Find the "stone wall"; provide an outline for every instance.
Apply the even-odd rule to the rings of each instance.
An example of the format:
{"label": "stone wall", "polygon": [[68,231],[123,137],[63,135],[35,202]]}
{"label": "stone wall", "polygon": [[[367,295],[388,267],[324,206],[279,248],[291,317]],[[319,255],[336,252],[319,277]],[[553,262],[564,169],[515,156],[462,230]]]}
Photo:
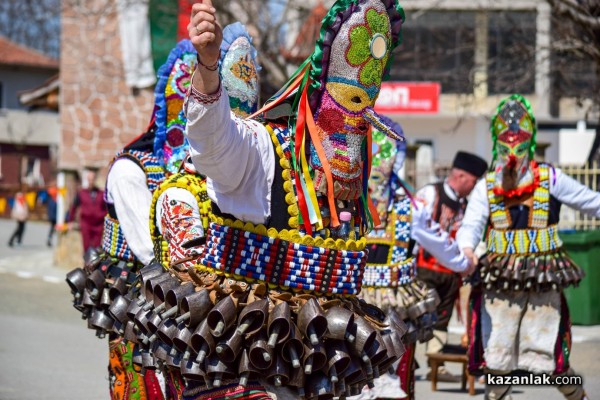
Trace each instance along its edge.
{"label": "stone wall", "polygon": [[84,167],[90,166],[102,168],[106,166],[116,152],[144,130],[148,124],[153,104],[153,93],[151,88],[133,91],[125,85],[116,7],[114,0],[63,0],[60,71],[61,85],[60,118],[62,137],[59,153],[59,168],[79,171]]}

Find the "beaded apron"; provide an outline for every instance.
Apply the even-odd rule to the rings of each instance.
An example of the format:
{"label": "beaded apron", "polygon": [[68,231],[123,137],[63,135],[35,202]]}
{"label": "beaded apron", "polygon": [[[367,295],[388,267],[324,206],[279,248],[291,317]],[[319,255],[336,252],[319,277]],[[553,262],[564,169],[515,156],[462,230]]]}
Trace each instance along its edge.
{"label": "beaded apron", "polygon": [[411,205],[409,197],[406,197],[401,200],[394,203],[392,211],[389,216],[389,222],[385,229],[374,231],[367,238],[367,243],[370,248],[372,245],[387,246],[387,259],[385,263],[367,263],[363,279],[363,287],[377,287],[386,288],[395,287],[407,284],[413,281],[416,274],[416,267],[415,260],[412,254],[408,254],[411,226]]}
{"label": "beaded apron", "polygon": [[200,259],[201,265],[216,273],[250,282],[262,281],[268,283],[271,288],[331,294],[356,295],[360,290],[362,275],[367,256],[365,238],[347,241],[304,235],[298,228],[298,208],[295,201],[294,171],[290,167],[291,152],[285,136],[286,130],[277,128],[270,130],[283,171],[285,199],[288,204],[290,230],[280,230],[215,216],[214,215],[207,231],[206,250]]}

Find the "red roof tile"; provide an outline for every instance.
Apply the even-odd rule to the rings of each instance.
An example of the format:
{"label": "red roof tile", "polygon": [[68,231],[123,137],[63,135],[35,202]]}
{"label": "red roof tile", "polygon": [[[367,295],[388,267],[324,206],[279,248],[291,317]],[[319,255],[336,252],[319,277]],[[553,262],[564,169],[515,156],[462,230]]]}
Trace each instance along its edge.
{"label": "red roof tile", "polygon": [[33,49],[21,45],[11,41],[5,37],[0,36],[0,65],[5,65],[24,66],[42,68],[57,69],[58,71],[59,64],[58,60],[49,57]]}

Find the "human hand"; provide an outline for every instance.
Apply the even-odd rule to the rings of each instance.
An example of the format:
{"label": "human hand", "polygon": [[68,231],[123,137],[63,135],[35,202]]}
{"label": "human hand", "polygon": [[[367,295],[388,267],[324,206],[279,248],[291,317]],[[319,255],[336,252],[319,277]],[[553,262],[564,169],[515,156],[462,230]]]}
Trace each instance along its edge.
{"label": "human hand", "polygon": [[467,278],[475,271],[477,264],[473,262],[473,261],[470,257],[468,260],[467,269],[461,272],[461,277],[466,278]]}
{"label": "human hand", "polygon": [[476,267],[478,263],[478,259],[477,257],[474,253],[472,248],[462,248],[463,254],[464,254],[468,261],[468,265],[466,270],[461,273],[462,277],[466,277],[470,275],[474,272]]}
{"label": "human hand", "polygon": [[193,5],[190,23],[188,26],[189,37],[197,52],[202,63],[206,66],[216,65],[219,59],[220,53],[220,47],[222,40],[222,29],[217,20],[216,15],[216,10],[212,4],[212,0],[201,0]]}

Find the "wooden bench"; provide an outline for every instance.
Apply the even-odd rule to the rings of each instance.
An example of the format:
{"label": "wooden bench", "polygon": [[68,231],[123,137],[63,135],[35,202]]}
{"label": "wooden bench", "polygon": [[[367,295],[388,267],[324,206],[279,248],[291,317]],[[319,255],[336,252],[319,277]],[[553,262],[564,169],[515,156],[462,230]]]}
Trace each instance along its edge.
{"label": "wooden bench", "polygon": [[469,387],[468,391],[471,396],[475,395],[475,380],[474,376],[470,375],[467,368],[468,358],[465,348],[464,354],[456,353],[447,353],[443,352],[437,353],[426,353],[431,370],[431,377],[432,391],[437,391],[437,375],[439,366],[446,362],[462,363],[462,369],[461,386],[462,390],[466,391],[466,385],[468,380]]}

